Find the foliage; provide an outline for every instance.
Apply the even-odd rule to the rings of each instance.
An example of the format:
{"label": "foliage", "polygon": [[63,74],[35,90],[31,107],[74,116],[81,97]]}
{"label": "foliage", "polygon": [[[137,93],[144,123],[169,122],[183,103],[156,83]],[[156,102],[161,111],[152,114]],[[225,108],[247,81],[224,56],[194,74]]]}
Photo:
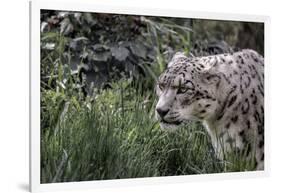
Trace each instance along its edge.
{"label": "foliage", "polygon": [[60,63],[69,65],[73,74],[82,72],[85,76],[87,85],[84,87],[88,92],[91,83],[103,87],[108,81],[119,79],[122,72],[128,77],[132,77],[136,80],[147,78],[147,84],[145,85],[151,89],[157,76],[165,69],[167,61],[176,50],[183,50],[188,53],[191,45],[189,40],[191,29],[188,27],[189,23],[182,19],[173,19],[123,15],[81,13],[71,12],[51,12],[47,10],[43,10],[41,14],[41,46],[42,62],[41,77],[47,77],[51,74],[57,74],[57,68],[54,73],[49,70],[51,64],[56,65]]}

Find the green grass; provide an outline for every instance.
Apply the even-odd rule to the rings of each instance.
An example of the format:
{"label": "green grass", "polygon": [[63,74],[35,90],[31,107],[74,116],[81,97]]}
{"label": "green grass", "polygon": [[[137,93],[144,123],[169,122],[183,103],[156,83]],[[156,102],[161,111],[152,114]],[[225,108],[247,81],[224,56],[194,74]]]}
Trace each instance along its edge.
{"label": "green grass", "polygon": [[243,171],[248,165],[236,157],[231,161],[223,162],[216,159],[207,134],[199,123],[187,124],[174,133],[162,131],[154,117],[154,111],[156,100],[155,95],[150,92],[140,94],[140,90],[125,80],[112,84],[112,89],[100,90],[96,89],[94,97],[79,98],[79,95],[75,96],[52,90],[43,90],[41,103],[42,109],[41,122],[42,128],[41,135],[41,183],[76,181],[114,179],[157,176],[166,176],[211,173],[234,171]]}

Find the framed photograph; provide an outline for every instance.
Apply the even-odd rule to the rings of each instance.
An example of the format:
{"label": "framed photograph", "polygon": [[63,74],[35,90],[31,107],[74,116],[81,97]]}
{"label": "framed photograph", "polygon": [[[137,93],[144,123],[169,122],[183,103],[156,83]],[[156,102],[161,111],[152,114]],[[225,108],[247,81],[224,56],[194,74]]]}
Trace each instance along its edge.
{"label": "framed photograph", "polygon": [[30,171],[30,187],[32,192],[64,189],[127,186],[138,184],[173,183],[195,180],[224,179],[265,176],[269,170],[269,163],[267,116],[266,94],[268,59],[268,33],[269,17],[262,16],[193,12],[186,10],[164,10],[148,8],[106,6],[97,4],[34,1],[30,3]]}

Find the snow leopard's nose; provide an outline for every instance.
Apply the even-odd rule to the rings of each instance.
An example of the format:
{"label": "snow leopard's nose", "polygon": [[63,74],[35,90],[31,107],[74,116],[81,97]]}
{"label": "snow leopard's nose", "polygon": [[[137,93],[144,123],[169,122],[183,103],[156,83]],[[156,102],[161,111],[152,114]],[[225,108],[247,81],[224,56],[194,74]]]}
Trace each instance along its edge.
{"label": "snow leopard's nose", "polygon": [[162,119],[169,111],[169,109],[156,108],[156,110]]}

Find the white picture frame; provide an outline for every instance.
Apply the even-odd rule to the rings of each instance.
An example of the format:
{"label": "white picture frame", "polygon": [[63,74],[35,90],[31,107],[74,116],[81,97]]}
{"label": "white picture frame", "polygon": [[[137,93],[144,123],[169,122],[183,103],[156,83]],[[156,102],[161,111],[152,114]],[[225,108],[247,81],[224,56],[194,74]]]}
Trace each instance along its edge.
{"label": "white picture frame", "polygon": [[[185,10],[166,10],[150,8],[140,9],[137,7],[110,6],[96,3],[73,2],[59,1],[32,1],[30,4],[30,147],[30,188],[31,192],[40,192],[58,190],[64,190],[83,189],[109,187],[117,187],[141,185],[171,183],[178,183],[192,181],[205,181],[231,179],[252,178],[269,176],[270,170],[270,152],[268,143],[269,139],[270,127],[268,122],[269,118],[268,104],[269,96],[267,95],[269,87],[269,77],[267,75],[270,67],[269,58],[269,38],[270,18],[266,16],[219,13],[215,13],[197,12]],[[239,21],[260,22],[264,22],[265,32],[264,36],[265,42],[265,49],[264,53],[265,63],[265,96],[266,94],[265,103],[265,149],[266,153],[265,162],[265,167],[264,171],[257,171],[238,173],[230,173],[208,174],[181,176],[126,179],[118,180],[95,181],[41,184],[40,181],[40,10],[42,9],[93,12],[113,13],[158,16],[167,16],[204,19],[223,20]]]}

